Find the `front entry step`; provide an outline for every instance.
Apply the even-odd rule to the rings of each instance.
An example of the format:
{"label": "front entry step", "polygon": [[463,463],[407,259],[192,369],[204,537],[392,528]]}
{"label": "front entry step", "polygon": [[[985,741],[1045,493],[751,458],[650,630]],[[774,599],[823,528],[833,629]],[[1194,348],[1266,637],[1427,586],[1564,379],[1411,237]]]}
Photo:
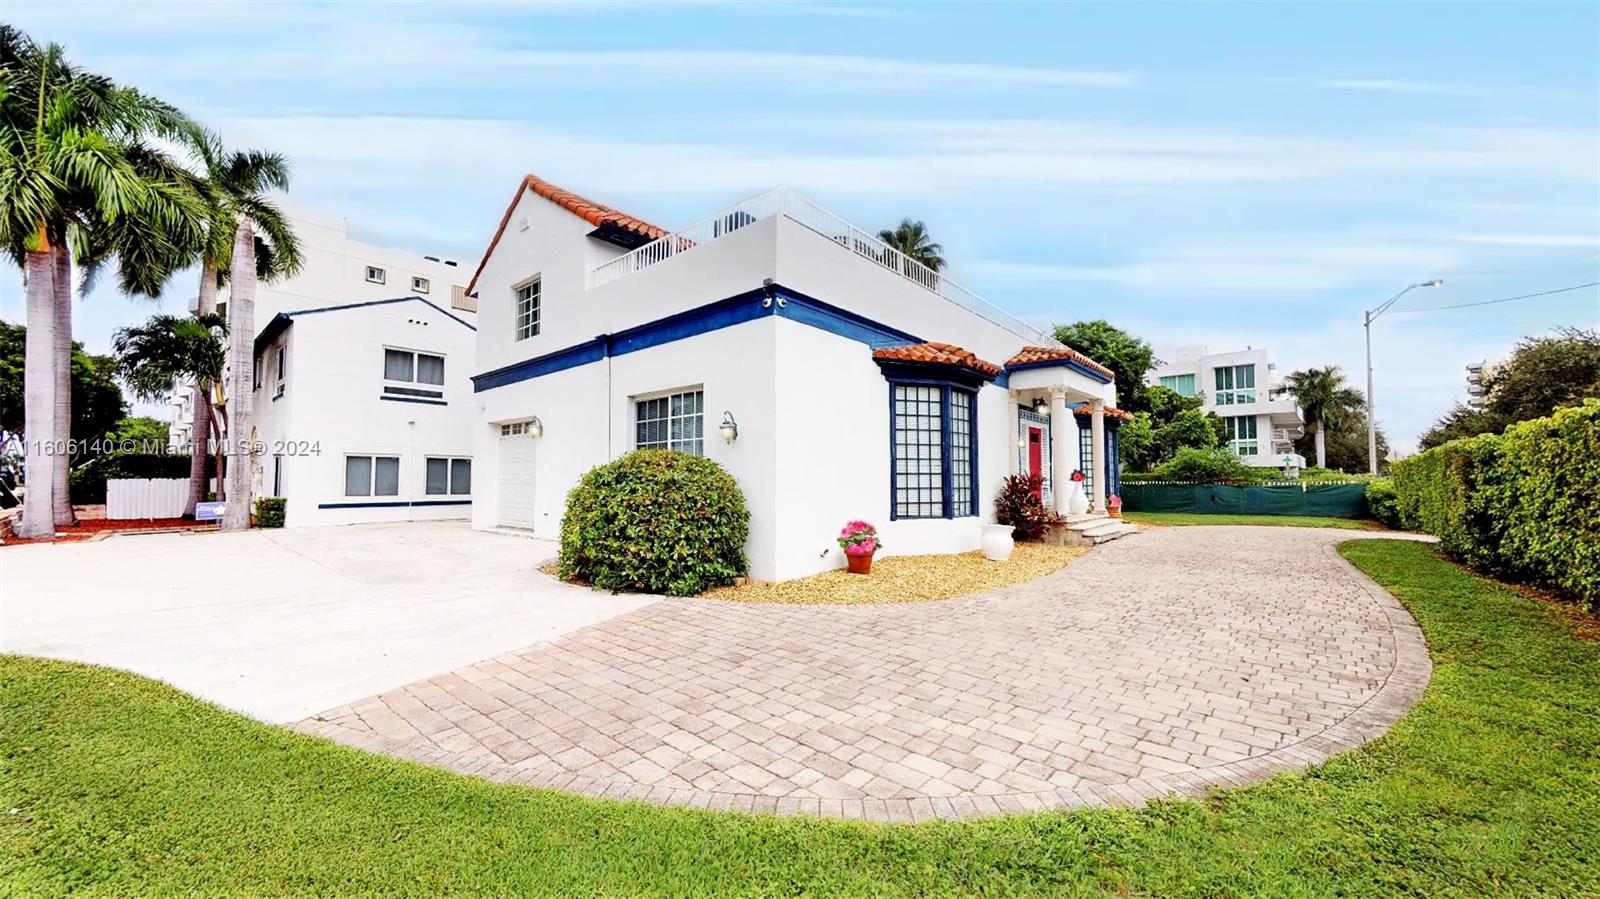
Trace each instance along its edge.
{"label": "front entry step", "polygon": [[1094,546],[1138,532],[1138,528],[1125,520],[1113,518],[1107,515],[1086,515],[1068,516],[1063,524],[1051,529],[1046,538],[1048,542],[1064,545]]}

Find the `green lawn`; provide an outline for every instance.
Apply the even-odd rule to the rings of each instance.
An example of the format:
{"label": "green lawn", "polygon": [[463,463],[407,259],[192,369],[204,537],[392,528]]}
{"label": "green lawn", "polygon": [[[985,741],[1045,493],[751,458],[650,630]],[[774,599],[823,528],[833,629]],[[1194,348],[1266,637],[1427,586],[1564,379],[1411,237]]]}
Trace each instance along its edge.
{"label": "green lawn", "polygon": [[1182,513],[1169,512],[1123,512],[1126,519],[1137,524],[1158,526],[1217,525],[1250,525],[1306,527],[1327,527],[1356,530],[1384,530],[1383,526],[1375,521],[1324,516],[1291,516],[1269,515]]}
{"label": "green lawn", "polygon": [[90,667],[9,657],[0,663],[0,895],[269,894],[390,895],[1014,894],[1199,896],[1600,895],[1600,645],[1581,641],[1541,602],[1463,572],[1415,542],[1364,541],[1344,545],[1344,554],[1400,597],[1423,625],[1436,661],[1434,680],[1422,701],[1386,738],[1314,769],[1196,801],[1169,801],[1138,810],[1094,810],[909,827],[733,815],[615,803],[486,782],[384,758],[251,722],[136,676]]}

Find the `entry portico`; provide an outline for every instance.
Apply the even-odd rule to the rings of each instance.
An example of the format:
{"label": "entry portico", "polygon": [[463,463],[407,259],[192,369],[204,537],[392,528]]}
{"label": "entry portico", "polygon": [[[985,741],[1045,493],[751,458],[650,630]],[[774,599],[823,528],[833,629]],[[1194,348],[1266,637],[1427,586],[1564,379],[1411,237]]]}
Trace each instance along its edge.
{"label": "entry portico", "polygon": [[1094,510],[1104,512],[1108,495],[1117,491],[1114,425],[1108,428],[1108,418],[1115,422],[1129,417],[1108,402],[1115,394],[1110,370],[1068,347],[1026,346],[1005,364],[1017,452],[1011,454],[1011,473],[1039,474],[1045,482],[1045,497],[1055,512],[1066,514],[1068,491],[1054,486],[1067,484],[1074,469],[1084,472],[1086,493]]}

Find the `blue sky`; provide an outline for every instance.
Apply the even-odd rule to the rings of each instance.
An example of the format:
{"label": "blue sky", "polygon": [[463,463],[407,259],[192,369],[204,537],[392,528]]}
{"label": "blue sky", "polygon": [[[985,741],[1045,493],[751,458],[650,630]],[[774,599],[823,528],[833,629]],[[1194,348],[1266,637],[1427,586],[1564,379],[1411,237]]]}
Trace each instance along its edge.
{"label": "blue sky", "polygon": [[[358,238],[472,260],[482,251],[520,174],[529,171],[670,228],[776,184],[788,185],[867,228],[921,217],[945,246],[953,278],[1037,323],[1105,317],[1166,349],[1182,343],[1270,348],[1281,370],[1332,363],[1362,381],[1361,313],[1412,281],[1444,277],[1444,288],[1415,292],[1375,329],[1380,421],[1402,449],[1464,392],[1462,367],[1555,326],[1600,324],[1600,290],[1457,312],[1404,312],[1600,280],[1600,4],[984,5],[649,3],[623,4],[252,4],[12,3],[4,17],[39,39],[63,43],[77,62],[176,102],[239,145],[280,149],[295,162],[294,204],[348,218]],[[92,349],[104,350],[113,329],[154,311],[102,288],[79,307],[78,332]],[[0,277],[0,316],[23,317],[15,269]],[[195,280],[185,274],[161,305],[180,310]]]}

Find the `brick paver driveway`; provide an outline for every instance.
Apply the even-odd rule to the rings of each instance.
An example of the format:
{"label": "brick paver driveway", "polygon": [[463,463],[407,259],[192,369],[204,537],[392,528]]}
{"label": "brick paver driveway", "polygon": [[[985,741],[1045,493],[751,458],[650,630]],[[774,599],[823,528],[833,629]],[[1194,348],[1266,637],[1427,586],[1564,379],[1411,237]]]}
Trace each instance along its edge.
{"label": "brick paver driveway", "polygon": [[1335,554],[1336,542],[1364,534],[1285,527],[1158,528],[1096,549],[1060,573],[1006,590],[944,602],[870,607],[750,606],[699,600],[667,600],[560,638],[325,712],[297,726],[344,742],[481,776],[599,795],[702,806],[894,820],[974,816],[1050,807],[1135,802],[1170,792],[1190,794],[1322,760],[1380,734],[1419,697],[1431,670],[1419,629],[1395,600]]}

